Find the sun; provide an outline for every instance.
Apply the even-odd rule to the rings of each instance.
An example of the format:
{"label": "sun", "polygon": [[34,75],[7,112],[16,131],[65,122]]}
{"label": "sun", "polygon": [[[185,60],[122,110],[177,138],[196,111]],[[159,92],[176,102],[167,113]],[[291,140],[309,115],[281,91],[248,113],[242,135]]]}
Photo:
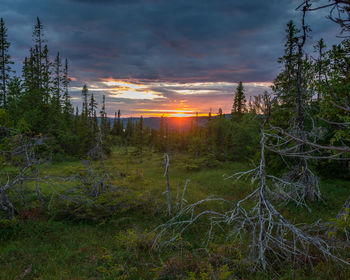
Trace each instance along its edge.
{"label": "sun", "polygon": [[143,115],[147,116],[160,117],[189,117],[196,116],[196,112],[195,110],[183,109],[139,109],[138,111]]}
{"label": "sun", "polygon": [[192,114],[180,112],[176,112],[178,113],[173,113],[169,115],[172,117],[184,117],[195,116]]}

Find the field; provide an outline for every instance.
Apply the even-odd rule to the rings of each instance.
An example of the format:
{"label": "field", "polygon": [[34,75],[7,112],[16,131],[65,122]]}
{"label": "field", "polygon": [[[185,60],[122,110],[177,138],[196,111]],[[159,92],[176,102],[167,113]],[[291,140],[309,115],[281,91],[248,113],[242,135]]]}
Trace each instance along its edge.
{"label": "field", "polygon": [[[151,246],[156,235],[155,228],[168,220],[165,191],[164,158],[162,154],[148,151],[144,153],[142,160],[131,148],[126,155],[125,149],[115,148],[112,154],[106,161],[106,166],[111,176],[112,184],[122,191],[117,200],[122,203],[111,213],[100,212],[92,213],[87,209],[77,209],[71,213],[64,210],[64,203],[54,201],[48,214],[41,211],[39,206],[30,205],[13,224],[0,224],[0,279],[197,279],[346,279],[350,273],[350,268],[332,262],[326,263],[318,258],[311,264],[315,268],[311,271],[309,266],[282,267],[267,274],[263,272],[253,272],[250,265],[244,258],[244,246],[232,240],[226,240],[224,231],[217,231],[217,238],[208,244],[207,248],[202,250],[208,227],[205,219],[199,221],[174,243],[160,250]],[[202,159],[192,159],[189,155],[177,154],[170,157],[169,175],[173,207],[176,207],[176,197],[180,197],[186,178],[190,180],[186,193],[188,204],[215,194],[233,202],[245,196],[255,187],[249,181],[224,179],[235,172],[248,169],[250,165],[246,163],[228,162],[221,163],[215,162],[209,163]],[[349,182],[338,180],[322,180],[321,187],[324,201],[311,203],[311,213],[304,209],[289,205],[283,208],[283,214],[295,222],[310,222],[318,219],[329,220],[335,217],[343,202],[337,198],[341,197],[346,198],[350,193]],[[41,171],[45,175],[66,176],[81,172],[84,168],[81,162],[62,162],[45,166]],[[212,203],[205,206],[222,211],[222,205]],[[43,194],[49,198],[50,188],[44,184]]]}

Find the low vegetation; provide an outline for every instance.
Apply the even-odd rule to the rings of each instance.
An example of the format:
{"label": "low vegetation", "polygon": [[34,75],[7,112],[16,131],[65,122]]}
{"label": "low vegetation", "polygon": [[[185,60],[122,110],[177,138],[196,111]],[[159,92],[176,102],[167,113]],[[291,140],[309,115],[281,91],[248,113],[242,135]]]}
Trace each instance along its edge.
{"label": "low vegetation", "polygon": [[[283,266],[268,272],[254,271],[245,258],[246,247],[235,241],[226,240],[225,231],[218,231],[217,237],[205,247],[206,235],[209,229],[207,221],[203,219],[187,231],[173,243],[159,249],[154,246],[157,226],[168,220],[165,191],[164,158],[162,153],[154,152],[146,152],[142,163],[133,154],[138,149],[130,147],[128,155],[123,148],[115,148],[106,162],[112,183],[118,190],[123,189],[120,194],[109,194],[100,198],[103,210],[97,211],[88,205],[78,209],[71,203],[53,199],[49,212],[42,210],[35,200],[28,202],[27,207],[19,212],[14,220],[1,219],[0,279],[179,279],[264,279],[268,278],[295,279],[346,279],[350,269],[331,261],[326,263],[321,259],[315,259],[312,265],[318,269],[308,270],[308,264],[302,260],[293,267]],[[250,168],[247,164],[235,162],[225,162],[215,167],[200,167],[189,171],[183,163],[192,158],[185,154],[177,154],[170,157],[169,179],[172,195],[172,201],[175,206],[177,193],[181,193],[186,180],[190,180],[186,193],[187,203],[191,203],[211,195],[219,196],[234,202],[246,196],[253,187],[248,181],[225,180],[224,176]],[[320,188],[324,196],[324,202],[310,204],[311,214],[305,209],[297,209],[292,205],[283,208],[283,214],[292,219],[295,223],[316,221],[321,218],[332,223],[344,201],[338,197],[347,197],[350,193],[347,180],[321,180]],[[45,175],[66,176],[84,171],[86,166],[79,161],[45,165],[40,171]],[[338,227],[339,231],[350,226],[343,218]],[[42,190],[44,201],[50,201],[49,191]],[[221,205],[214,203],[207,206],[214,210],[220,210]],[[99,162],[94,162],[94,168],[99,169]],[[113,201],[118,201],[119,206],[114,208]],[[337,233],[332,230],[329,237]],[[343,256],[348,259],[348,255]]]}

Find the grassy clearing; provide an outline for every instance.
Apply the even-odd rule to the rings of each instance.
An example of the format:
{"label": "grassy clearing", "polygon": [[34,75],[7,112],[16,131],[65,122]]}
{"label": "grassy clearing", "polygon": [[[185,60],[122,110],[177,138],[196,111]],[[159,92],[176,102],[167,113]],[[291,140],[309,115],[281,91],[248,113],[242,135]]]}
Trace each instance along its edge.
{"label": "grassy clearing", "polygon": [[[20,218],[15,225],[0,228],[0,279],[179,279],[342,279],[347,279],[350,270],[335,264],[325,264],[320,260],[313,271],[305,267],[284,268],[277,274],[252,273],[247,263],[242,262],[241,252],[245,250],[236,243],[224,242],[224,236],[219,237],[216,244],[211,244],[206,252],[197,249],[207,229],[205,222],[201,221],[174,244],[160,255],[150,249],[154,236],[153,229],[166,220],[166,199],[164,194],[165,186],[163,154],[146,152],[141,163],[139,157],[133,156],[134,151],[130,149],[126,156],[124,149],[114,149],[112,156],[105,163],[112,176],[113,185],[132,191],[127,201],[141,201],[136,206],[117,212],[109,218],[96,221],[74,221],[36,213],[25,218]],[[235,201],[247,195],[254,187],[247,181],[224,180],[224,176],[249,168],[249,164],[226,162],[212,168],[201,168],[194,166],[193,161],[188,155],[175,155],[171,157],[169,174],[173,201],[177,192],[181,193],[186,179],[190,179],[186,197],[190,203],[211,195],[216,195]],[[311,222],[319,218],[328,219],[333,218],[345,199],[350,194],[349,182],[338,180],[327,180],[320,183],[325,202],[316,202],[311,205],[311,214],[303,209],[296,209],[292,204],[285,207],[284,212],[291,220]],[[42,167],[41,173],[59,176],[68,176],[84,171],[84,165],[80,162],[63,162]],[[47,195],[51,190],[46,185],[43,192]],[[93,163],[98,167],[99,163]]]}

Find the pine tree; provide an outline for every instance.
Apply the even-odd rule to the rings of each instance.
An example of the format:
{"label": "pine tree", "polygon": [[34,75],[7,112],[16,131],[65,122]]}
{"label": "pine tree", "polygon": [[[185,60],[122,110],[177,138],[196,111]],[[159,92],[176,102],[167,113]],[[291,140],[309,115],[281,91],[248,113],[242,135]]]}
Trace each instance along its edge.
{"label": "pine tree", "polygon": [[78,108],[76,110],[76,127],[78,138],[78,142],[80,143],[79,148],[79,154],[82,155],[86,155],[87,153],[91,148],[91,140],[92,134],[91,121],[88,114],[89,114],[88,109],[88,89],[86,84],[85,84],[82,89],[82,98],[83,96],[82,110],[81,114],[79,117]]}
{"label": "pine tree", "polygon": [[7,111],[9,112],[10,118],[14,121],[15,125],[16,125],[21,118],[23,118],[23,112],[20,105],[23,95],[23,85],[21,80],[17,77],[12,77],[8,85],[7,96]]}
{"label": "pine tree", "polygon": [[114,121],[113,123],[112,134],[116,136],[121,136],[122,134],[122,128],[123,130],[120,117],[121,115],[120,110],[118,110],[118,114],[116,111],[115,114]]}
{"label": "pine tree", "polygon": [[7,98],[7,90],[10,78],[11,68],[10,64],[14,64],[13,63],[10,59],[9,50],[10,44],[7,40],[7,29],[4,22],[3,18],[1,18],[0,21],[0,105],[4,108],[6,108]]}
{"label": "pine tree", "polygon": [[117,121],[117,112],[115,112],[114,117],[113,124],[111,132],[112,135],[117,136],[117,132],[115,131],[117,131],[116,127]]}
{"label": "pine tree", "polygon": [[[42,90],[41,88],[42,93],[43,103],[47,105],[50,101],[50,94],[52,90],[51,82],[51,76],[52,72],[51,71],[52,63],[49,58],[48,53],[48,47],[49,46],[45,45],[44,46],[42,57],[43,60],[41,73],[42,79]],[[54,68],[54,73],[56,72]],[[56,76],[57,78],[57,73]]]}
{"label": "pine tree", "polygon": [[100,130],[102,138],[103,146],[103,150],[105,154],[110,154],[111,150],[111,145],[112,145],[110,137],[111,130],[110,127],[110,123],[107,117],[105,102],[105,95],[103,95],[102,105],[100,113],[101,122],[100,125]]}
{"label": "pine tree", "polygon": [[97,106],[97,102],[96,102],[93,94],[91,94],[88,111],[89,128],[90,136],[89,134],[90,144],[90,149],[94,147],[96,147],[95,146],[97,142],[97,136],[99,131],[98,124],[97,116],[96,112]]}
{"label": "pine tree", "polygon": [[82,107],[82,115],[88,116],[88,89],[86,84],[84,84],[82,91],[83,102]]}
{"label": "pine tree", "polygon": [[68,73],[68,61],[69,60],[65,59],[65,64],[63,74],[63,78],[62,82],[63,86],[63,111],[64,117],[66,120],[67,121],[71,120],[71,118],[73,114],[73,108],[71,102],[71,98],[69,94],[69,87],[70,79]]}
{"label": "pine tree", "polygon": [[62,73],[61,66],[62,66],[59,52],[58,52],[54,62],[54,75],[53,88],[53,92],[51,100],[51,105],[55,114],[57,114],[61,113],[61,93]]}
{"label": "pine tree", "polygon": [[222,108],[219,108],[218,111],[218,117],[223,117],[223,113]]}
{"label": "pine tree", "polygon": [[24,119],[34,133],[47,133],[49,128],[52,129],[50,122],[52,119],[50,115],[52,111],[49,103],[50,99],[51,84],[50,61],[48,57],[48,49],[46,45],[44,47],[43,32],[43,27],[39,19],[37,19],[37,24],[35,25],[33,33],[34,45],[30,50],[29,57],[25,58],[22,70],[23,72],[23,78],[24,92],[21,106],[24,113]]}
{"label": "pine tree", "polygon": [[125,137],[126,143],[128,146],[131,142],[133,137],[134,131],[133,119],[132,118],[128,118],[128,119],[125,131]]}
{"label": "pine tree", "polygon": [[91,119],[94,115],[95,110],[96,112],[97,107],[97,103],[94,97],[94,94],[91,94],[88,110],[88,115]]}
{"label": "pine tree", "polygon": [[237,87],[234,98],[234,101],[231,114],[231,120],[241,121],[243,115],[246,111],[246,100],[244,92],[244,88],[242,82],[240,81]]}
{"label": "pine tree", "polygon": [[119,109],[118,111],[117,120],[117,124],[116,129],[118,137],[119,136],[121,136],[123,131],[123,126],[121,120],[121,113]]}
{"label": "pine tree", "polygon": [[315,83],[315,89],[317,93],[317,101],[320,102],[323,89],[324,74],[326,69],[325,54],[325,50],[326,46],[323,39],[321,38],[317,43],[317,44],[314,48],[315,52],[317,52],[318,56],[318,58],[315,65],[315,72],[316,76]]}
{"label": "pine tree", "polygon": [[284,70],[278,75],[274,82],[273,91],[279,95],[279,103],[288,107],[292,106],[295,102],[297,77],[297,67],[298,53],[297,55],[298,47],[298,40],[297,38],[300,31],[301,30],[297,29],[293,21],[289,21],[287,25],[286,34],[286,41],[284,45],[284,55],[277,61],[284,66]]}
{"label": "pine tree", "polygon": [[34,46],[33,53],[33,58],[35,63],[34,65],[35,69],[34,73],[35,75],[34,77],[37,84],[37,88],[42,89],[43,85],[43,59],[45,56],[43,50],[43,45],[44,41],[43,36],[43,26],[38,16],[37,18],[37,22],[35,26],[34,27],[33,36],[35,44]]}

